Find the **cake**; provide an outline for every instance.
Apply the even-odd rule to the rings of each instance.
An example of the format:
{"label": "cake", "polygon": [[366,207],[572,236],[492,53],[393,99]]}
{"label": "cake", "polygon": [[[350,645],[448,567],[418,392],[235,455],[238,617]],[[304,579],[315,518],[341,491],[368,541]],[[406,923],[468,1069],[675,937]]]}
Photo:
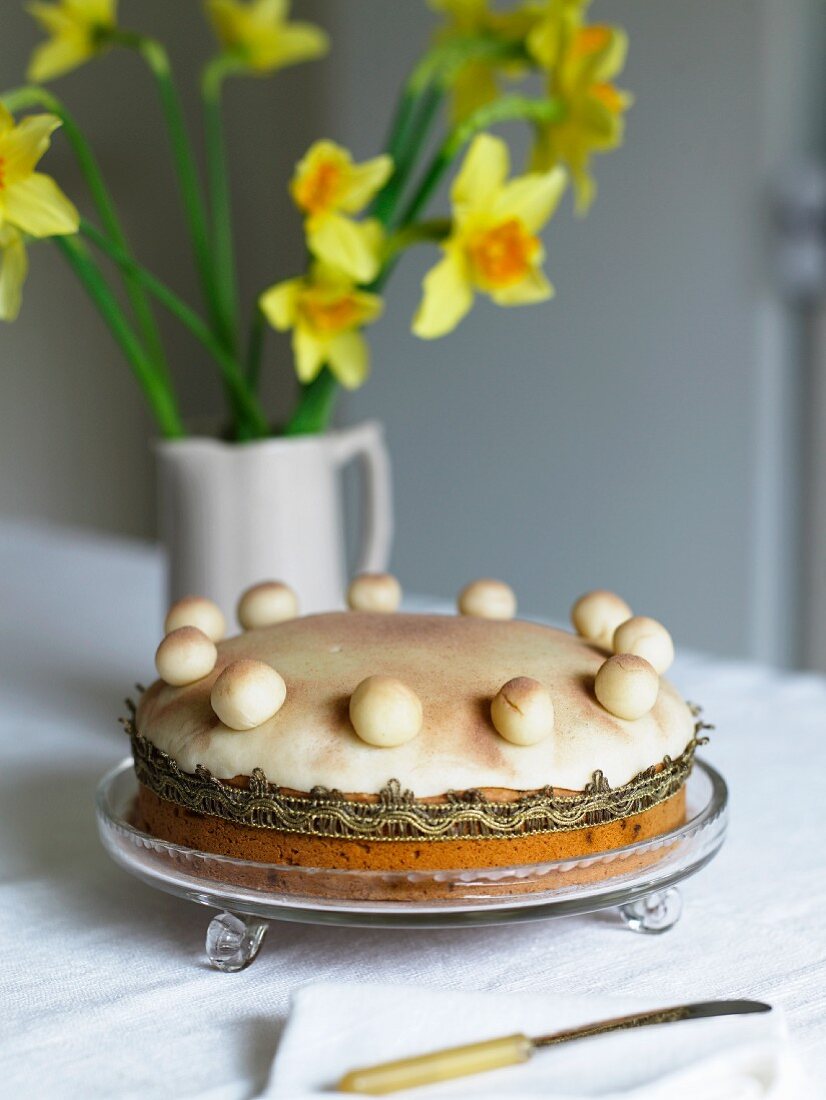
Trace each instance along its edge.
{"label": "cake", "polygon": [[[211,601],[193,597],[172,607],[155,661],[161,677],[143,693],[128,724],[139,785],[134,822],[149,834],[198,850],[274,866],[397,873],[405,891],[416,895],[415,873],[539,864],[610,851],[669,831],[686,820],[685,790],[700,732],[695,713],[663,675],[674,655],[666,628],[651,618],[636,616],[621,598],[605,591],[590,592],[573,606],[574,633],[516,618],[513,591],[501,582],[479,580],[462,591],[457,616],[399,612],[401,587],[388,575],[364,575],[350,585],[349,610],[299,617],[296,598],[286,585],[270,581],[245,592],[237,610],[243,633],[224,640],[224,617]],[[269,868],[267,883],[278,889],[279,876]],[[315,876],[313,889],[324,890],[324,876]]]}

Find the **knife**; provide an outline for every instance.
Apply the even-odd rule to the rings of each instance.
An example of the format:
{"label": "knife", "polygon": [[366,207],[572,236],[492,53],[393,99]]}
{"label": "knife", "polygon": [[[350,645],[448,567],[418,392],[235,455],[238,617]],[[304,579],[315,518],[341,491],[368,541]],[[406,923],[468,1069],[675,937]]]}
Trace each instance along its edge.
{"label": "knife", "polygon": [[341,1092],[380,1095],[523,1063],[529,1060],[537,1050],[578,1039],[603,1035],[611,1032],[694,1019],[765,1012],[771,1011],[771,1005],[751,1000],[719,1000],[684,1005],[626,1015],[534,1038],[517,1034],[437,1051],[419,1056],[350,1071],[338,1083],[337,1090]]}

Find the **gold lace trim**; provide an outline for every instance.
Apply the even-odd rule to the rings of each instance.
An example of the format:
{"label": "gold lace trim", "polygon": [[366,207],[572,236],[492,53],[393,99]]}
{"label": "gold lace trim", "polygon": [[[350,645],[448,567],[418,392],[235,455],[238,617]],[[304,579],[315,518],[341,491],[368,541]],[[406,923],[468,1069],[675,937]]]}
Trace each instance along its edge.
{"label": "gold lace trim", "polygon": [[476,790],[448,793],[443,802],[424,802],[392,779],[373,801],[355,801],[338,791],[316,786],[308,795],[288,794],[267,780],[261,768],[253,770],[246,788],[233,787],[199,766],[194,774],[183,772],[174,760],[138,732],[132,718],[123,722],[130,736],[137,779],[159,797],[197,813],[220,817],[236,824],[312,836],[373,841],[427,841],[467,838],[503,838],[571,830],[600,825],[638,814],[664,802],[682,787],[691,772],[696,748],[708,740],[699,734],[708,727],[698,721],[692,741],[676,760],[666,756],[660,765],[644,770],[625,785],[612,789],[599,770],[581,794],[559,795],[550,786],[508,802],[492,801]]}

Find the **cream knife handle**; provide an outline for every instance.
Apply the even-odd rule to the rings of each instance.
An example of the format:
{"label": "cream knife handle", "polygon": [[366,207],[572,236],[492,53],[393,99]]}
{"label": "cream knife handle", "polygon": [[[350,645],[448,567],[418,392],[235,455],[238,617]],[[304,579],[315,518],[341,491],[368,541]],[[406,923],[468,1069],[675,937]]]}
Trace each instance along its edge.
{"label": "cream knife handle", "polygon": [[439,1082],[526,1062],[533,1053],[533,1044],[524,1034],[514,1035],[452,1048],[349,1072],[338,1082],[337,1089],[342,1092],[381,1095],[405,1089]]}

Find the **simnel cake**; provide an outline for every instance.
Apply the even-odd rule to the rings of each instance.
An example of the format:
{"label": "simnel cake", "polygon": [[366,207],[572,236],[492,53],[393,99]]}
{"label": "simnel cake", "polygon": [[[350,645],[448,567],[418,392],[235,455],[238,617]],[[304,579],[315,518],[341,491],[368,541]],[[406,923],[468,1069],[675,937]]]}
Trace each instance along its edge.
{"label": "simnel cake", "polygon": [[573,605],[573,633],[515,618],[516,600],[510,587],[498,581],[478,580],[462,590],[456,615],[402,613],[400,585],[391,575],[357,576],[348,592],[349,610],[300,617],[295,593],[279,581],[260,584],[243,594],[237,610],[242,633],[228,639],[219,607],[200,597],[185,599],[172,606],[155,660],[160,678],[142,694],[128,725],[139,785],[135,816],[137,826],[160,838],[198,850],[270,865],[361,871],[408,872],[506,867],[587,856],[668,832],[686,819],[685,790],[701,728],[694,711],[664,677],[675,653],[668,631],[654,619],[636,615],[618,595],[605,591],[590,592]]}

